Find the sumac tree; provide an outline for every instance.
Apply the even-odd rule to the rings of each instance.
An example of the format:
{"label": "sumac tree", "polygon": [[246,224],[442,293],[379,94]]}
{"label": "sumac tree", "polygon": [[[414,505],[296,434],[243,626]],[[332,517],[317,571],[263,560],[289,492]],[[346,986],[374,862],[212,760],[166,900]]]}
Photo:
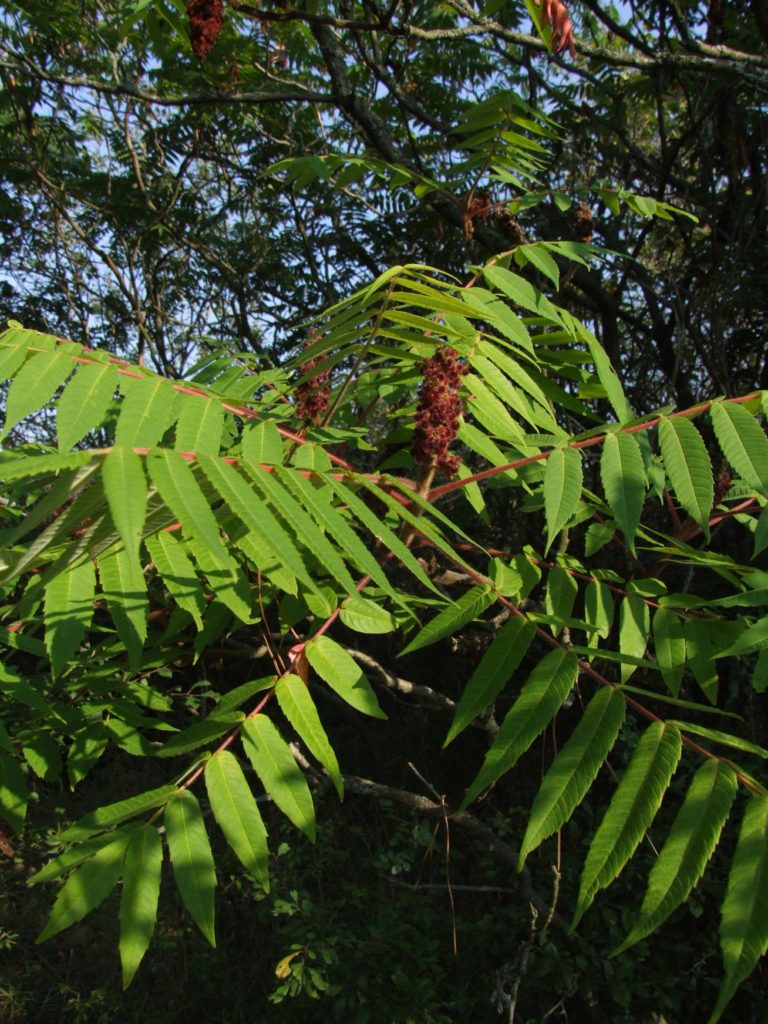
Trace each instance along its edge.
{"label": "sumac tree", "polygon": [[[392,690],[444,718],[444,744],[454,750],[473,731],[485,745],[467,744],[457,796],[411,803],[491,843],[485,808],[506,775],[536,757],[544,764],[517,839],[516,868],[533,907],[553,917],[527,874],[529,856],[569,842],[569,827],[614,757],[625,765],[606,807],[592,809],[588,849],[564,928],[575,927],[627,866],[663,807],[653,862],[616,955],[653,933],[689,898],[724,836],[730,860],[721,906],[722,983],[710,1017],[715,1021],[768,947],[768,800],[761,765],[768,754],[744,710],[767,686],[768,498],[767,392],[755,391],[636,411],[623,384],[627,368],[565,304],[564,289],[574,276],[618,257],[591,242],[583,188],[548,184],[549,150],[561,140],[553,120],[494,82],[489,95],[463,104],[441,180],[402,153],[335,153],[280,158],[267,171],[286,196],[372,184],[455,214],[465,244],[491,246],[526,207],[578,205],[583,240],[529,241],[523,231],[459,277],[446,268],[405,262],[370,277],[305,325],[299,354],[276,365],[264,355],[197,344],[197,364],[177,375],[145,323],[136,360],[12,323],[0,339],[0,374],[7,385],[2,456],[0,811],[9,829],[3,845],[22,844],[30,796],[44,782],[76,787],[114,749],[152,766],[153,786],[121,793],[61,828],[56,856],[30,880],[59,886],[41,941],[77,923],[119,888],[119,948],[125,986],[130,984],[152,940],[166,853],[179,896],[205,939],[215,944],[216,834],[263,889],[270,883],[269,819],[276,813],[314,842],[316,793],[329,786],[409,800],[388,778],[362,780],[347,769],[340,733],[382,719]],[[422,678],[416,686],[398,677],[398,659],[465,641],[475,645],[467,679]],[[602,183],[598,194],[623,216],[692,221],[667,202]],[[307,22],[340,90],[344,66],[333,63],[333,17],[309,12]],[[543,45],[574,46],[560,7],[546,6]],[[347,93],[339,109],[381,141],[377,122]],[[240,653],[246,669],[217,672],[218,659]],[[512,204],[487,198],[499,183],[515,192]],[[199,57],[215,52],[218,36],[198,40]]]}

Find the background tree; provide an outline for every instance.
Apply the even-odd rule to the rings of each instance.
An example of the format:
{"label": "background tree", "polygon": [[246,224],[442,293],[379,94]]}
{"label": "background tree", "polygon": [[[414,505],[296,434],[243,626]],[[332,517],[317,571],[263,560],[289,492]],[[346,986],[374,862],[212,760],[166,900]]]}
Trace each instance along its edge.
{"label": "background tree", "polygon": [[[635,404],[646,409],[667,398],[685,403],[709,390],[731,394],[765,381],[764,327],[766,199],[763,115],[768,64],[763,52],[765,21],[760,5],[639,4],[626,8],[626,19],[598,4],[573,7],[578,57],[547,57],[522,4],[476,8],[464,3],[293,9],[227,3],[221,33],[202,61],[194,57],[182,3],[154,4],[61,4],[10,4],[3,28],[6,308],[15,315],[27,307],[46,328],[108,344],[125,354],[142,350],[164,374],[183,371],[192,348],[212,342],[258,352],[296,343],[295,325],[347,292],[362,278],[406,258],[457,271],[517,239],[591,238],[632,258],[572,274],[562,296],[593,324],[614,359],[622,356],[630,390],[644,382]],[[469,155],[458,126],[463,108],[501,82],[552,113],[563,129],[554,159],[539,182],[571,199],[516,212],[514,180],[483,181],[482,157]],[[320,158],[330,154],[376,157],[441,186],[388,189],[381,177],[308,160],[296,190],[285,190],[269,165],[293,155]],[[700,221],[642,222],[632,210],[616,212],[612,191],[622,187],[691,210]]]}

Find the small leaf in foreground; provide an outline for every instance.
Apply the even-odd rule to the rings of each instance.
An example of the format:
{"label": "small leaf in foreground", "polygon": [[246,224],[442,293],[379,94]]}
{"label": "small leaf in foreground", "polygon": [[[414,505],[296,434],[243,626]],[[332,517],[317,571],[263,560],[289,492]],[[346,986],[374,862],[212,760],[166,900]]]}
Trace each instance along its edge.
{"label": "small leaf in foreground", "polygon": [[740,984],[745,980],[768,949],[768,796],[763,795],[749,798],[730,871],[725,899],[722,908],[720,939],[725,969],[725,976],[709,1024],[714,1024]]}
{"label": "small leaf in foreground", "polygon": [[445,747],[478,716],[488,708],[512,676],[522,660],[535,634],[535,625],[521,617],[516,617],[503,626],[489,647],[467,683],[454,713],[454,718],[444,742]]}
{"label": "small leaf in foreground", "polygon": [[206,764],[205,781],[212,812],[231,848],[248,872],[268,891],[269,883],[267,833],[255,799],[235,756],[225,749],[213,755]]}
{"label": "small leaf in foreground", "polygon": [[573,448],[556,448],[548,458],[545,470],[543,488],[547,533],[546,552],[559,532],[566,524],[576,510],[580,501],[583,475],[580,451]]}
{"label": "small leaf in foreground", "polygon": [[211,946],[215,946],[214,921],[214,898],[216,886],[216,875],[213,857],[202,813],[196,797],[190,791],[180,791],[166,805],[164,817],[171,862],[176,883],[184,903],[198,927]]}
{"label": "small leaf in foreground", "polygon": [[35,942],[42,943],[80,920],[102,903],[116,885],[122,873],[124,853],[129,839],[128,834],[120,833],[112,842],[102,848],[73,873],[59,892],[48,921]]}
{"label": "small leaf in foreground", "polygon": [[292,673],[280,679],[276,687],[276,696],[281,709],[309,750],[325,768],[334,784],[339,798],[343,799],[343,784],[338,762],[321,722],[308,687],[300,677]]}
{"label": "small leaf in foreground", "polygon": [[563,649],[556,649],[545,656],[532,672],[510,710],[507,714],[477,776],[469,788],[462,802],[461,809],[465,809],[480,793],[514,765],[546,727],[562,704],[576,681],[578,670],[577,658]]}
{"label": "small leaf in foreground", "polygon": [[316,831],[313,801],[305,778],[298,766],[289,747],[270,718],[263,714],[259,714],[245,721],[242,731],[243,747],[263,785],[276,804],[295,826],[305,833],[314,843]]}
{"label": "small leaf in foreground", "polygon": [[376,696],[368,680],[361,669],[344,648],[327,636],[323,635],[314,638],[305,646],[305,653],[310,664],[315,670],[342,699],[357,710],[372,717],[383,719],[387,717],[378,704]]}
{"label": "small leaf in foreground", "polygon": [[119,947],[122,966],[123,989],[129,986],[151,941],[156,921],[163,855],[162,839],[154,825],[148,824],[131,835],[125,854],[123,888],[120,907],[120,936]]}
{"label": "small leaf in foreground", "polygon": [[613,746],[624,719],[626,702],[620,691],[605,686],[591,700],[581,720],[565,745],[556,756],[545,776],[533,805],[519,855],[519,868],[522,868],[527,855],[564,824],[584,798]]}

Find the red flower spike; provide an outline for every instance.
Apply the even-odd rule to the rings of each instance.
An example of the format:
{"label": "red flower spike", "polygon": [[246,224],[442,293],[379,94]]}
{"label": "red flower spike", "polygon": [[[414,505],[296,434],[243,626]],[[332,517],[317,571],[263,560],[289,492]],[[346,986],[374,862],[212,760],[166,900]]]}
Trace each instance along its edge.
{"label": "red flower spike", "polygon": [[566,7],[562,0],[535,0],[536,4],[541,7],[542,17],[542,22],[550,26],[552,31],[551,42],[554,52],[562,52],[567,50],[574,59],[576,54],[573,26]]}
{"label": "red flower spike", "polygon": [[419,401],[411,449],[414,459],[421,465],[432,463],[450,477],[456,473],[460,461],[457,456],[448,454],[448,448],[455,438],[463,410],[463,405],[458,395],[462,376],[468,371],[458,361],[458,352],[449,346],[441,346],[433,357],[425,360],[423,366],[424,377],[419,390]]}
{"label": "red flower spike", "polygon": [[187,0],[187,11],[189,19],[192,49],[196,56],[201,61],[205,59],[213,47],[221,31],[223,22],[223,0]]}
{"label": "red flower spike", "polygon": [[[330,375],[330,369],[325,369],[297,386],[296,393],[297,402],[296,411],[299,418],[319,423],[329,404],[331,389],[328,383]],[[304,363],[302,368],[305,374],[311,371],[322,362],[320,358],[313,358]],[[317,340],[318,335],[312,333],[306,343],[311,344]]]}

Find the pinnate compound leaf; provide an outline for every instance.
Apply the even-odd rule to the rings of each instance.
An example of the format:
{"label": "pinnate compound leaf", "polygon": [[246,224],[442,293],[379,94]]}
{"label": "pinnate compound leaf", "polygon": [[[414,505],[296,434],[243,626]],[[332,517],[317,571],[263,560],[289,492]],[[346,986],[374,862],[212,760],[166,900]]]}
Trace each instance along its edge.
{"label": "pinnate compound leaf", "polygon": [[119,948],[121,960],[123,990],[128,988],[149,946],[155,926],[160,888],[163,853],[162,839],[154,825],[148,824],[133,833],[126,848],[124,860],[123,885],[120,908],[120,933]]}
{"label": "pinnate compound leaf", "polygon": [[230,559],[220,535],[217,521],[206,498],[196,480],[193,472],[183,457],[177,452],[165,449],[156,449],[148,454],[147,467],[153,482],[174,516],[179,520],[187,534],[206,546],[218,565],[229,565]]}
{"label": "pinnate compound leaf", "polygon": [[681,737],[677,728],[659,721],[652,723],[642,736],[590,846],[583,869],[577,906],[572,927],[576,926],[598,892],[609,885],[618,875],[632,855],[655,816],[680,758],[681,750]]}
{"label": "pinnate compound leaf", "polygon": [[[648,606],[639,594],[630,593],[621,601],[619,619],[619,648],[620,652],[633,658],[643,659],[647,645],[650,629],[650,615]],[[620,672],[621,683],[625,683],[631,676],[635,670],[635,666],[628,664],[622,664]]]}
{"label": "pinnate compound leaf", "polygon": [[380,708],[375,694],[368,680],[358,665],[345,649],[327,636],[322,635],[312,639],[305,647],[305,653],[310,664],[320,677],[348,704],[364,714],[377,718],[386,719],[386,715]]}
{"label": "pinnate compound leaf", "polygon": [[719,444],[729,463],[748,485],[768,498],[768,439],[754,417],[739,405],[731,402],[715,402],[710,410],[713,427]]}
{"label": "pinnate compound leaf", "polygon": [[401,656],[434,643],[452,634],[477,617],[495,602],[495,597],[492,588],[486,585],[480,585],[472,588],[445,607],[419,631],[413,639],[401,652]]}
{"label": "pinnate compound leaf", "polygon": [[122,402],[116,428],[115,440],[117,445],[130,447],[151,448],[159,442],[175,418],[176,394],[170,381],[164,378],[152,376],[138,379],[127,379],[121,376],[121,387],[126,393]]}
{"label": "pinnate compound leaf", "polygon": [[606,686],[593,697],[575,730],[565,745],[556,756],[544,778],[533,805],[519,855],[519,870],[523,866],[527,855],[569,820],[574,810],[582,801],[613,746],[624,719],[626,704],[622,693]]}
{"label": "pinnate compound leaf", "polygon": [[433,591],[438,592],[434,585],[424,571],[421,565],[400,538],[379,518],[367,506],[351,489],[332,477],[327,477],[327,485],[335,491],[341,501],[369,531],[372,535],[382,542],[421,583]]}
{"label": "pinnate compound leaf", "polygon": [[577,657],[563,649],[557,649],[546,655],[529,676],[514,704],[506,716],[477,776],[469,788],[461,806],[463,810],[486,788],[512,767],[548,725],[565,699],[576,681],[578,670]]}
{"label": "pinnate compound leaf", "polygon": [[98,907],[114,888],[121,877],[125,852],[129,837],[127,833],[118,833],[116,838],[97,852],[71,875],[59,892],[48,921],[35,942],[42,943],[84,918],[89,913]]}
{"label": "pinnate compound leaf", "polygon": [[[268,508],[266,504],[236,469],[221,460],[206,457],[198,459],[201,468],[211,484],[221,496],[235,516],[251,531],[259,535],[260,544],[267,546],[279,563],[284,565],[299,579],[312,589],[317,591],[317,585],[309,573],[291,537]],[[251,472],[255,474],[258,470],[252,468]]]}
{"label": "pinnate compound leaf", "polygon": [[117,366],[111,363],[86,363],[80,367],[67,384],[57,404],[56,420],[59,451],[67,451],[80,441],[87,433],[100,425],[105,417],[115,392],[118,376]]}
{"label": "pinnate compound leaf", "polygon": [[216,752],[208,761],[205,770],[205,783],[212,812],[231,848],[248,872],[268,891],[269,882],[267,834],[257,803],[235,756],[227,750]]}
{"label": "pinnate compound leaf", "polygon": [[612,955],[617,955],[657,929],[688,896],[701,877],[716,847],[737,790],[737,781],[734,771],[725,763],[709,760],[698,769],[664,844],[650,872],[647,889],[636,921],[627,937]]}
{"label": "pinnate compound leaf", "polygon": [[751,972],[768,948],[768,795],[752,797],[748,801],[730,871],[725,899],[721,911],[720,940],[725,969],[725,976],[709,1024],[715,1024],[738,987]]}
{"label": "pinnate compound leaf", "polygon": [[0,434],[0,440],[4,439],[13,427],[27,416],[46,406],[55,391],[72,371],[74,365],[70,356],[61,350],[37,352],[23,366],[11,383],[6,400],[6,414],[4,426]]}
{"label": "pinnate compound leaf", "polygon": [[[246,463],[253,480],[269,502],[288,524],[294,536],[303,538],[319,561],[347,592],[355,590],[355,582],[349,572],[341,553],[345,548],[333,544],[300,502],[296,500],[283,484],[275,475],[251,464]],[[376,566],[376,576],[381,577],[382,573],[381,568]],[[391,587],[387,580],[387,588]]]}
{"label": "pinnate compound leaf", "polygon": [[17,757],[0,750],[0,815],[8,824],[17,835],[21,832],[26,814],[28,799],[28,793],[26,780]]}
{"label": "pinnate compound leaf", "polygon": [[214,918],[214,900],[216,885],[215,865],[201,809],[195,796],[187,790],[176,793],[168,802],[165,809],[164,820],[173,873],[184,904],[203,935],[211,945],[215,947]]}
{"label": "pinnate compound leaf", "polygon": [[180,412],[175,431],[175,448],[180,451],[191,453],[218,455],[224,426],[224,410],[220,400],[211,398],[184,394],[183,399],[180,403]]}
{"label": "pinnate compound leaf", "polygon": [[148,599],[144,574],[138,557],[131,558],[120,543],[108,549],[98,559],[100,581],[109,610],[121,639],[126,648],[130,665],[134,669],[138,669],[148,626]]}
{"label": "pinnate compound leaf", "polygon": [[572,517],[580,501],[583,476],[581,456],[578,450],[571,448],[556,448],[548,458],[544,474],[543,490],[547,532],[546,552],[557,535]]}
{"label": "pinnate compound leaf", "polygon": [[203,630],[202,616],[205,610],[205,599],[196,571],[183,546],[172,534],[166,531],[162,531],[146,540],[147,549],[156,568],[169,592],[180,608],[188,612],[192,617],[198,630]]}
{"label": "pinnate compound leaf", "polygon": [[51,669],[54,676],[60,675],[70,659],[79,648],[85,636],[92,619],[96,580],[93,562],[87,561],[73,566],[53,577],[45,586],[45,643],[51,663]]}
{"label": "pinnate compound leaf", "polygon": [[671,694],[676,697],[679,691],[685,669],[686,645],[683,625],[678,615],[664,606],[657,608],[653,616],[653,631],[656,659],[664,681]]}
{"label": "pinnate compound leaf", "polygon": [[105,458],[102,473],[105,492],[114,524],[122,540],[128,557],[133,560],[138,560],[147,506],[147,484],[141,458],[131,448],[117,447],[112,448]]}
{"label": "pinnate compound leaf", "polygon": [[668,477],[679,502],[691,518],[702,527],[705,534],[709,538],[708,520],[712,510],[714,487],[711,461],[697,427],[688,418],[677,416],[672,418],[662,417],[659,424],[659,442]]}
{"label": "pinnate compound leaf", "polygon": [[601,477],[606,497],[618,525],[625,537],[630,548],[634,553],[634,538],[642,513],[645,495],[645,479],[642,457],[638,443],[632,435],[622,432],[608,434],[604,441],[600,467]]}
{"label": "pinnate compound leaf", "polygon": [[65,842],[73,842],[87,839],[96,833],[136,817],[166,803],[177,791],[177,787],[171,783],[99,808],[80,819],[61,834],[61,840]]}
{"label": "pinnate compound leaf", "polygon": [[308,749],[327,771],[336,789],[339,798],[343,800],[343,781],[336,756],[329,742],[308,687],[301,678],[293,674],[288,674],[279,680],[276,687],[276,696],[282,711]]}
{"label": "pinnate compound leaf", "polygon": [[314,806],[307,783],[292,754],[290,748],[270,719],[265,714],[259,714],[245,721],[242,731],[243,747],[263,785],[276,804],[292,823],[314,841],[316,837]]}
{"label": "pinnate compound leaf", "polygon": [[[380,564],[340,512],[326,500],[325,494],[333,494],[328,488],[324,494],[319,492],[314,483],[306,479],[296,471],[284,469],[275,471],[275,476],[292,490],[302,505],[309,511],[321,528],[325,530],[336,542],[340,551],[344,552],[347,559],[363,572],[370,576],[389,595],[402,603]],[[316,528],[312,535],[313,540],[317,532]]]}
{"label": "pinnate compound leaf", "polygon": [[456,708],[444,745],[445,747],[478,716],[488,708],[512,676],[524,657],[536,632],[535,625],[521,617],[516,617],[503,626],[489,647],[467,683]]}

